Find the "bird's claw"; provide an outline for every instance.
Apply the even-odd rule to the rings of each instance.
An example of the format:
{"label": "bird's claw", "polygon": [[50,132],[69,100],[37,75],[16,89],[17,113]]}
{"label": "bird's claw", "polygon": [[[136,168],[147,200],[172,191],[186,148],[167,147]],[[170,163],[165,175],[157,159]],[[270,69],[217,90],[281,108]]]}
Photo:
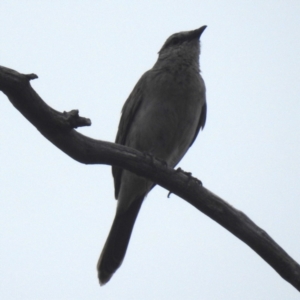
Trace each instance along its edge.
{"label": "bird's claw", "polygon": [[155,160],[156,160],[161,163],[164,167],[167,167],[167,163],[163,160],[159,158],[153,156],[152,153],[147,152],[143,152],[144,156],[150,160],[153,165]]}
{"label": "bird's claw", "polygon": [[[196,181],[199,185],[203,186],[202,181],[194,177],[192,177],[192,173],[190,172],[186,172],[179,167],[179,169],[178,167],[175,171],[176,173],[180,172],[184,174],[188,177],[187,182],[188,180],[188,185],[191,180],[192,180]],[[172,193],[170,190],[167,196],[169,199],[170,197],[170,196]]]}
{"label": "bird's claw", "polygon": [[196,181],[198,184],[203,185],[201,181],[201,180],[198,179],[194,177],[192,177],[192,173],[190,172],[186,172],[179,167],[179,168],[176,169],[175,172],[181,172],[187,176],[188,178],[188,182],[192,179]]}

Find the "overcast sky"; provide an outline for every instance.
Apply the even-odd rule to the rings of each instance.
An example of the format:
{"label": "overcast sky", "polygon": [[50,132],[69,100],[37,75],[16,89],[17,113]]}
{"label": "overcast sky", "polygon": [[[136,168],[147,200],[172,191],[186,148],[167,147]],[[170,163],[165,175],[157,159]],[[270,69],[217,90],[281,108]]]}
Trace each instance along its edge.
{"label": "overcast sky", "polygon": [[[31,82],[32,86],[48,104],[59,111],[79,109],[81,116],[91,118],[93,126],[78,130],[83,134],[100,140],[114,141],[123,104],[139,77],[155,63],[158,51],[168,36],[176,32],[208,26],[202,37],[201,69],[207,88],[208,113],[206,126],[179,166],[202,180],[204,186],[246,214],[259,226],[268,232],[296,261],[300,262],[300,100],[299,72],[300,68],[300,0],[290,1],[188,1],[6,1],[0,1],[0,65],[14,69],[22,73],[36,73],[40,78]],[[74,161],[50,143],[11,105],[5,95],[0,93],[0,158],[1,162],[0,183],[0,299],[26,300],[105,299],[270,299],[274,300],[299,299],[299,293],[246,245],[216,223],[176,196],[167,197],[168,191],[157,186],[148,196],[140,212],[123,265],[106,286],[99,288],[96,271],[96,263],[114,217],[116,204],[110,166],[85,166]]]}

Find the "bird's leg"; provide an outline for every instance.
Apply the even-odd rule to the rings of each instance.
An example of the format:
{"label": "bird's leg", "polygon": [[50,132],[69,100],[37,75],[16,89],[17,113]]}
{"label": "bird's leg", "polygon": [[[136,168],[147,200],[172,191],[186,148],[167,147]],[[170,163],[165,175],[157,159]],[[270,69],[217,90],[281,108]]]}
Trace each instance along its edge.
{"label": "bird's leg", "polygon": [[166,161],[163,160],[157,157],[153,157],[155,156],[150,152],[143,152],[143,155],[147,158],[145,159],[149,158],[149,159],[154,166],[154,161],[156,160],[161,163],[164,167],[167,167],[168,166],[166,162]]}
{"label": "bird's leg", "polygon": [[[190,172],[186,172],[179,167],[179,169],[178,167],[175,171],[176,173],[180,172],[186,175],[189,178],[187,179],[188,183],[192,180],[192,179],[196,181],[198,184],[203,185],[201,181],[199,179],[192,177],[192,173]],[[167,197],[169,198],[172,193],[173,192],[169,192]]]}
{"label": "bird's leg", "polygon": [[161,163],[164,167],[167,167],[168,165],[166,161],[156,157],[154,158]]}
{"label": "bird's leg", "polygon": [[190,180],[192,176],[192,173],[190,172],[186,172],[179,167],[174,171],[176,172],[180,173],[179,172],[183,173],[188,176],[189,181]]}
{"label": "bird's leg", "polygon": [[154,164],[154,157],[151,152],[143,152],[143,154],[147,160],[150,160],[151,164]]}
{"label": "bird's leg", "polygon": [[188,181],[192,180],[192,179],[196,181],[198,184],[203,185],[201,181],[201,180],[198,179],[194,177],[192,177],[192,173],[190,172],[186,172],[179,167],[179,168],[176,169],[175,172],[181,172],[187,176],[188,177]]}

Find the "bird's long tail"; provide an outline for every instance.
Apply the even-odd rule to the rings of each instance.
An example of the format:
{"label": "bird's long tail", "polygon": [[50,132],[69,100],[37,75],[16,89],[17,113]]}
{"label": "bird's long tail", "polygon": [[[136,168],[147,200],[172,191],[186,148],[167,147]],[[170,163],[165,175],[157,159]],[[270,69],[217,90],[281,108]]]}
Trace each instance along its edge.
{"label": "bird's long tail", "polygon": [[141,199],[136,199],[124,213],[119,213],[117,212],[115,217],[109,234],[101,254],[97,265],[98,275],[100,285],[106,284],[110,279],[114,273],[121,265],[125,255],[133,228],[144,197],[139,198]]}

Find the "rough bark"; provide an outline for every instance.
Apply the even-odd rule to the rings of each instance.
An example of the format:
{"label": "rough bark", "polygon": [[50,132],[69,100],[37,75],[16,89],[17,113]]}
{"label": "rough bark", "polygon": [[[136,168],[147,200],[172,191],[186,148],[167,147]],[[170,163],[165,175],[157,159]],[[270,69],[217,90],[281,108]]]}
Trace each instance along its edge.
{"label": "rough bark", "polygon": [[279,275],[300,291],[300,265],[290,257],[265,231],[260,228],[243,213],[237,210],[219,197],[203,187],[197,179],[182,171],[167,167],[159,161],[140,152],[130,148],[112,143],[92,139],[77,132],[74,128],[92,125],[89,119],[80,117],[77,110],[61,113],[48,106],[31,87],[30,81],[38,77],[34,74],[24,75],[10,69],[0,66],[0,89],[20,113],[39,130],[41,134],[57,147],[78,162],[86,164],[105,164],[118,166],[150,179],[166,189],[182,198],[225,228],[245,243],[267,262]]}

